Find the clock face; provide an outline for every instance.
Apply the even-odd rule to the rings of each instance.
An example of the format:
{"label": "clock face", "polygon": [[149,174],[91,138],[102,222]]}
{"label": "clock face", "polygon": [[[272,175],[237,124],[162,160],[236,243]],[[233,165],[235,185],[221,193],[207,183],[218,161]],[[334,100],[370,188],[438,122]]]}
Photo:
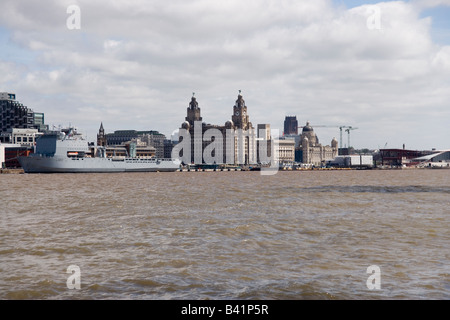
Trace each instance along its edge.
{"label": "clock face", "polygon": [[237,117],[239,115],[239,111],[236,111],[235,114]]}

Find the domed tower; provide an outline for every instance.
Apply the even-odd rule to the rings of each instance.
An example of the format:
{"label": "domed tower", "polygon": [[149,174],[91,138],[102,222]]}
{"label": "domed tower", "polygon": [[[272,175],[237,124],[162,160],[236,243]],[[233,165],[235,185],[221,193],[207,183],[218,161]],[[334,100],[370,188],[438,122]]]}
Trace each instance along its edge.
{"label": "domed tower", "polygon": [[303,127],[302,133],[309,132],[313,132],[313,129],[310,125],[309,121],[307,121],[306,126]]}
{"label": "domed tower", "polygon": [[316,135],[314,132],[313,128],[311,127],[309,121],[308,123],[307,121],[306,126],[304,126],[302,132],[301,141],[303,141],[306,137],[309,142],[310,146],[313,146],[317,144],[318,142],[318,140]]}
{"label": "domed tower", "polygon": [[336,148],[337,150],[338,146],[338,142],[336,138],[334,137],[331,142],[331,144],[332,148]]}
{"label": "domed tower", "polygon": [[187,109],[187,117],[184,119],[191,125],[189,126],[194,126],[194,122],[197,121],[202,121],[201,112],[200,114],[200,109],[198,106],[198,102],[197,102],[195,97],[195,93],[193,93],[193,95],[189,104],[189,106]]}
{"label": "domed tower", "polygon": [[338,142],[336,138],[334,137],[331,142],[331,158],[336,158],[339,154]]}

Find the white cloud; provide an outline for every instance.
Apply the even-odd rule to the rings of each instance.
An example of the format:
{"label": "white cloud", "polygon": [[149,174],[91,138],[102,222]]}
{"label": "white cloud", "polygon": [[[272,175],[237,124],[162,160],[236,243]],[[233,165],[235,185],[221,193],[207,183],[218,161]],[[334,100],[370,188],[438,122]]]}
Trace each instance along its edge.
{"label": "white cloud", "polygon": [[432,61],[432,65],[435,69],[436,72],[443,72],[447,74],[450,72],[450,46],[444,46],[437,52]]}
{"label": "white cloud", "polygon": [[[417,148],[448,147],[447,139],[439,138],[449,132],[443,118],[434,116],[445,111],[450,99],[448,91],[450,56],[449,48],[433,43],[430,36],[431,20],[420,18],[421,3],[385,2],[375,4],[380,10],[381,30],[367,28],[367,19],[371,16],[370,6],[364,5],[349,10],[333,7],[330,1],[185,1],[75,1],[81,7],[81,30],[68,30],[66,26],[66,9],[73,1],[45,1],[39,5],[6,1],[0,15],[1,26],[7,28],[14,43],[38,55],[32,62],[0,61],[0,70],[9,74],[0,80],[1,91],[15,91],[18,99],[37,110],[45,112],[47,122],[62,123],[75,122],[89,130],[97,130],[101,120],[107,131],[119,129],[157,129],[169,136],[183,121],[190,96],[195,90],[205,122],[221,124],[228,120],[239,88],[243,90],[253,124],[268,122],[281,129],[285,115],[297,115],[300,123],[348,125],[358,126],[352,137],[355,147],[377,147],[389,139],[392,145],[405,143]],[[318,129],[320,141],[326,143],[340,133],[332,129]],[[425,123],[439,133],[420,132],[416,129]]]}

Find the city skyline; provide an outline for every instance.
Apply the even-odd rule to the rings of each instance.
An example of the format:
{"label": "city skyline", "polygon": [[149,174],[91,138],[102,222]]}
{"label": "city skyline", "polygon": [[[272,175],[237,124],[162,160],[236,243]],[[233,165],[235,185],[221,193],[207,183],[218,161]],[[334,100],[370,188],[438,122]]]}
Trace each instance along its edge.
{"label": "city skyline", "polygon": [[[450,29],[447,17],[450,11],[450,1],[392,1],[380,3],[373,1],[319,1],[311,2],[284,1],[208,3],[198,1],[184,2],[125,2],[45,1],[36,4],[6,1],[0,16],[0,74],[0,91],[15,93],[17,100],[30,108],[45,113],[47,125],[75,125],[93,141],[102,121],[107,132],[130,129],[159,131],[169,138],[183,120],[192,92],[196,93],[204,121],[213,124],[221,124],[230,119],[235,98],[241,89],[248,106],[250,116],[254,125],[268,123],[282,133],[285,116],[296,116],[300,127],[309,121],[323,141],[339,138],[339,129],[319,126],[351,126],[359,128],[350,134],[354,148],[401,148],[404,143],[408,149],[448,149],[448,127],[450,95]],[[72,18],[76,12],[68,9],[73,5],[79,8],[80,28]]]}

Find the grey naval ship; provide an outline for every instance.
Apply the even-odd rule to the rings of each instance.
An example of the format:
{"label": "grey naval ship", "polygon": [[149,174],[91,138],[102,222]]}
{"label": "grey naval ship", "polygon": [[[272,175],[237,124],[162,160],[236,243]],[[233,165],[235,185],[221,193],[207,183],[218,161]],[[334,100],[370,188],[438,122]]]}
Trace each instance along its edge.
{"label": "grey naval ship", "polygon": [[114,157],[116,156],[107,157],[105,147],[101,147],[90,144],[83,138],[82,134],[78,133],[75,128],[69,128],[43,135],[36,141],[35,152],[27,156],[21,156],[18,159],[25,173],[86,173],[119,172],[172,172],[180,169],[181,162],[177,159],[138,158],[133,155]]}

